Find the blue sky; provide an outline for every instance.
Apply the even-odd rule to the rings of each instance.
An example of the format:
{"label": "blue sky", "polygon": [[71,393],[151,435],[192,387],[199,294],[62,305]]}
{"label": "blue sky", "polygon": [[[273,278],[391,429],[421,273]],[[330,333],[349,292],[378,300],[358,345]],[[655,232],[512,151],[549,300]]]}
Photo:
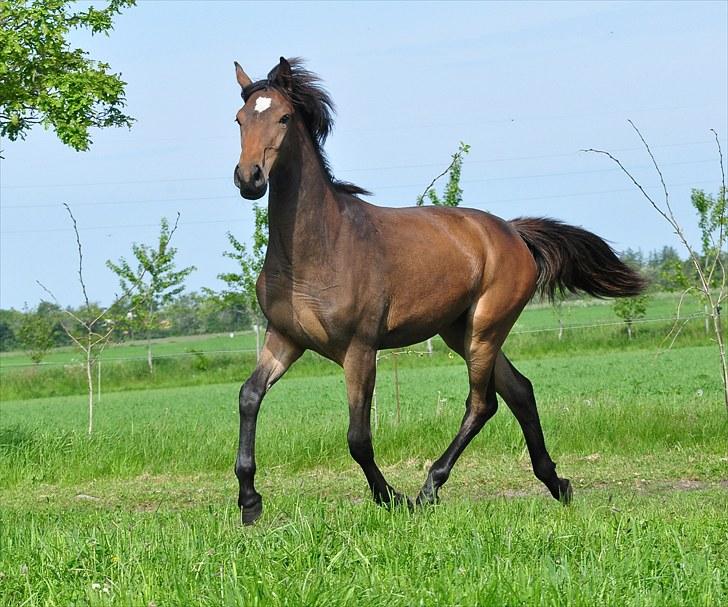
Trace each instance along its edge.
{"label": "blue sky", "polygon": [[154,242],[161,216],[182,215],[175,241],[180,265],[196,265],[187,288],[220,287],[215,275],[233,268],[223,256],[227,230],[247,242],[252,232],[252,205],[238,196],[230,177],[239,153],[239,138],[233,118],[241,102],[232,64],[237,59],[251,76],[264,76],[280,56],[302,56],[323,79],[338,107],[338,121],[327,148],[335,174],[373,191],[372,203],[394,206],[410,206],[432,177],[446,166],[461,140],[473,146],[463,169],[464,204],[502,216],[547,215],[581,225],[609,239],[617,249],[640,248],[646,251],[677,242],[671,231],[606,158],[579,152],[590,146],[614,151],[655,194],[659,182],[626,119],[634,120],[649,141],[666,177],[674,207],[694,240],[697,235],[689,200],[691,186],[717,192],[721,174],[710,128],[717,130],[728,153],[728,2],[616,3],[313,3],[142,2],[119,17],[110,38],[76,35],[75,42],[112,66],[127,82],[128,112],[138,120],[131,130],[96,131],[92,150],[80,154],[61,145],[52,133],[37,129],[24,142],[4,142],[0,173],[0,308],[32,306],[45,296],[35,280],[45,283],[63,304],[78,304],[82,299],[76,279],[75,241],[61,203],[71,204],[80,226],[90,298],[108,304],[118,284],[103,262],[130,254],[132,242]]}

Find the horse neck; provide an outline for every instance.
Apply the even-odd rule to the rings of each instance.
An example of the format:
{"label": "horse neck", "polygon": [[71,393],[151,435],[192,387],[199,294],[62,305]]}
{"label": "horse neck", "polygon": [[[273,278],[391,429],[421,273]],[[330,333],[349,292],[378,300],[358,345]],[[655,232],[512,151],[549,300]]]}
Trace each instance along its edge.
{"label": "horse neck", "polygon": [[335,191],[307,131],[303,125],[298,124],[289,134],[276,162],[275,171],[271,173],[268,209],[269,227],[269,250],[279,253],[291,260],[295,257],[305,256],[309,252],[325,247],[327,235],[335,228],[340,219]]}

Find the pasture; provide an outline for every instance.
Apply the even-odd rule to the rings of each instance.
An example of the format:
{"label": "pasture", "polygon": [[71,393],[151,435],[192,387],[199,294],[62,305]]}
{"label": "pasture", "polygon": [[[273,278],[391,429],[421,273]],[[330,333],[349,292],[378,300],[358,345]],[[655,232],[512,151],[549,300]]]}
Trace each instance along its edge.
{"label": "pasture", "polygon": [[[85,399],[79,395],[2,401],[0,423],[0,605],[440,605],[716,605],[728,602],[728,455],[726,422],[713,348],[687,344],[659,354],[654,346],[590,349],[587,343],[553,356],[514,357],[514,362],[534,381],[547,443],[561,473],[574,483],[575,503],[566,509],[553,500],[532,474],[521,431],[504,404],[468,449],[441,492],[442,504],[422,511],[384,510],[371,503],[362,473],[349,455],[346,443],[347,414],[342,373],[325,361],[304,360],[268,394],[260,416],[258,443],[258,487],[266,502],[263,517],[253,529],[240,527],[236,505],[237,483],[232,470],[237,440],[237,382],[105,393],[97,411],[95,435],[85,436]],[[467,388],[464,365],[437,347],[434,356],[399,356],[401,419],[396,422],[392,356],[380,361],[377,388],[379,425],[373,436],[378,460],[393,486],[412,496],[420,486],[430,462],[450,441],[460,420]]]}
{"label": "pasture", "polygon": [[[609,302],[591,299],[578,299],[565,302],[559,311],[564,330],[559,336],[559,316],[552,306],[545,304],[530,304],[518,320],[506,344],[508,354],[518,360],[591,353],[594,349],[631,350],[668,348],[672,340],[667,338],[675,324],[673,320],[679,299],[676,294],[660,293],[650,299],[645,317],[634,325],[634,339],[627,340],[623,322],[616,317]],[[255,364],[255,336],[251,331],[232,334],[174,337],[154,340],[155,373],[150,377],[146,363],[146,341],[133,341],[110,345],[102,354],[102,391],[173,387],[242,382]],[[87,390],[83,359],[78,350],[69,347],[52,350],[41,365],[33,365],[24,351],[0,353],[0,400],[16,400],[28,398],[82,394]],[[700,308],[693,299],[687,299],[681,307],[681,318],[689,319],[676,336],[674,345],[679,347],[705,344],[707,340]],[[338,368],[320,357],[307,353],[291,370],[288,376],[340,373]],[[459,364],[439,338],[435,338],[433,363],[437,366]],[[411,365],[412,355],[398,358],[402,365]],[[422,352],[425,345],[417,345],[408,352]]]}

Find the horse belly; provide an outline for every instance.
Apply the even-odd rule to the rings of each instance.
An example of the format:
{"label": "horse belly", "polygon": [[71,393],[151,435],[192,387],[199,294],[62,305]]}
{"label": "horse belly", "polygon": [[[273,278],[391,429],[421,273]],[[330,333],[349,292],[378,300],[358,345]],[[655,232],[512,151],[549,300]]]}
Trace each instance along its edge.
{"label": "horse belly", "polygon": [[425,274],[420,274],[419,280],[400,284],[390,301],[387,319],[387,332],[384,338],[384,347],[397,347],[414,344],[429,338],[438,333],[445,327],[450,325],[469,308],[473,300],[474,281],[469,278],[468,273],[444,272],[431,271]]}

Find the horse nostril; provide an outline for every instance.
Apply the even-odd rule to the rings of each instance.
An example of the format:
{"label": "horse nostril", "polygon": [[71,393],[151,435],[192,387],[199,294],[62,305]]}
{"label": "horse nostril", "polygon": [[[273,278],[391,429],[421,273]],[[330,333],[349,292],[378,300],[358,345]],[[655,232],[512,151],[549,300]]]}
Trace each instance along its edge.
{"label": "horse nostril", "polygon": [[264,180],[263,172],[261,167],[259,165],[255,165],[252,175],[253,182],[257,185],[261,184]]}

